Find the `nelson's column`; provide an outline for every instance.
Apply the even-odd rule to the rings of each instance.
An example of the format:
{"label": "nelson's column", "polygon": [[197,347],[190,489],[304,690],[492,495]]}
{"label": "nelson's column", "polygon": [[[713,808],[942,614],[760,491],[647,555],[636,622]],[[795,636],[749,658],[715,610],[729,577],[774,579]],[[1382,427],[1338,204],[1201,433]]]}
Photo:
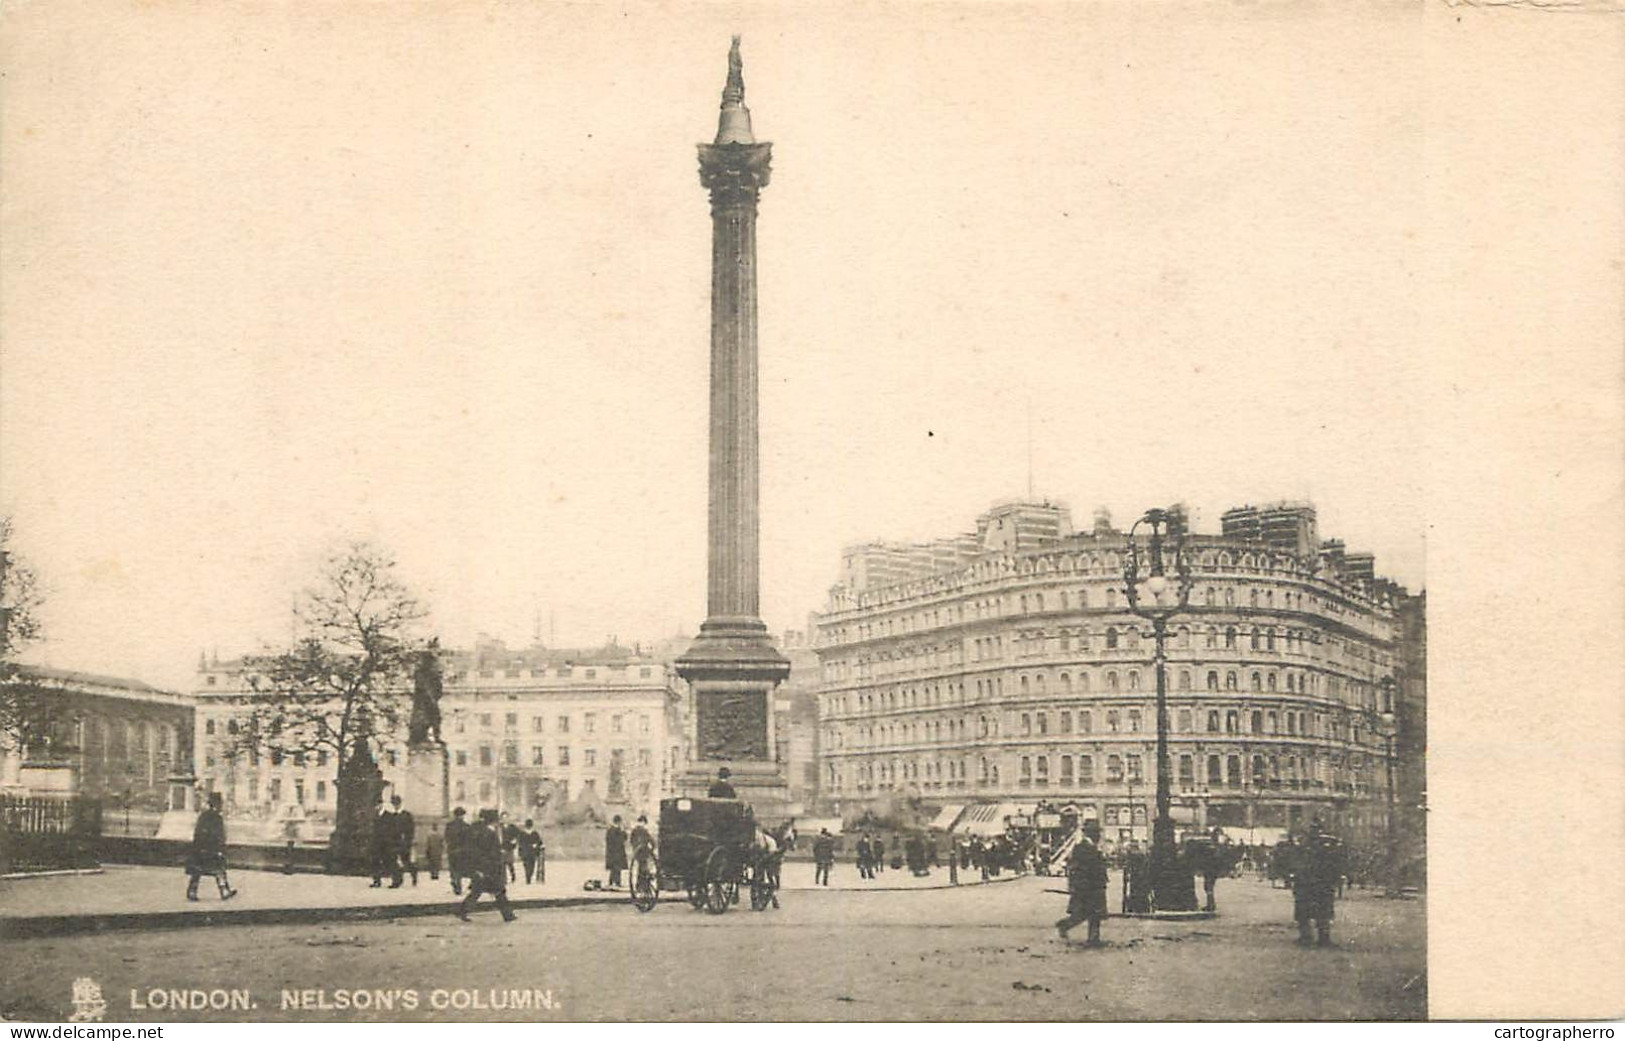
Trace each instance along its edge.
{"label": "nelson's column", "polygon": [[773,750],[771,692],[789,673],[789,661],[775,648],[759,615],[759,498],[756,246],[756,216],[759,191],[768,184],[771,144],[755,142],[745,98],[738,35],[733,38],[715,142],[698,146],[701,184],[709,190],[713,228],[711,321],[707,617],[695,642],[675,663],[694,693],[694,764],[682,787],[699,795],[720,767],[727,766],[740,797],[770,814],[782,808],[788,793]]}

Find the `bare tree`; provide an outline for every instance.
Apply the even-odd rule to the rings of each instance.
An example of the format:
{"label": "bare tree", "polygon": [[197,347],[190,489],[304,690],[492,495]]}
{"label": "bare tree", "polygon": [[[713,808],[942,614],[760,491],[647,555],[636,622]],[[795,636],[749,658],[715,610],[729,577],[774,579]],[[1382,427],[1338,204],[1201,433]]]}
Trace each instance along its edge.
{"label": "bare tree", "polygon": [[377,760],[385,745],[400,734],[409,707],[416,627],[427,615],[422,605],[396,575],[396,563],[386,551],[358,541],[325,559],[315,584],[304,592],[295,610],[299,635],[287,650],[266,654],[248,663],[251,694],[230,743],[233,757],[247,752],[268,754],[275,758],[331,753],[336,767],[337,819],[334,842],[336,856],[354,860],[358,835],[378,788]]}

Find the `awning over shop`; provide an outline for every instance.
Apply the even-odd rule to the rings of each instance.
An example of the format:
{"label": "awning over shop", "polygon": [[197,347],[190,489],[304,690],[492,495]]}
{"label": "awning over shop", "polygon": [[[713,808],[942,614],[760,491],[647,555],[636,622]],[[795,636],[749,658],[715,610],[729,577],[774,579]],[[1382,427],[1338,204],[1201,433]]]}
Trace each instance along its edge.
{"label": "awning over shop", "polygon": [[1036,808],[1036,803],[980,803],[967,806],[952,829],[963,834],[993,836],[1004,834],[1007,828],[1007,819],[1013,817],[1029,817]]}
{"label": "awning over shop", "polygon": [[949,831],[965,809],[964,804],[950,804],[942,806],[937,816],[928,824],[928,828],[943,831]]}

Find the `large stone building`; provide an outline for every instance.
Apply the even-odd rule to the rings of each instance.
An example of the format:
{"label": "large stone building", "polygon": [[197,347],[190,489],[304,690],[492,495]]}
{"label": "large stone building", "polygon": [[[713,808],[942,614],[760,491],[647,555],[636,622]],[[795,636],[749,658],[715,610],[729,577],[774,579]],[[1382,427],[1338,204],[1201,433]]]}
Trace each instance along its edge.
{"label": "large stone building", "polygon": [[[1107,838],[1147,837],[1155,784],[1155,675],[1149,623],[1131,614],[1122,591],[1126,536],[1099,515],[1090,533],[1056,530],[1005,549],[987,545],[973,560],[898,581],[837,585],[816,625],[820,666],[821,797],[843,810],[902,794],[932,804],[1075,802],[1085,818],[1100,819]],[[1385,713],[1392,713],[1405,636],[1395,614],[1407,600],[1398,586],[1340,568],[1340,542],[1324,552],[1315,535],[1313,507],[1297,504],[1255,511],[1247,535],[1190,535],[1186,547],[1195,582],[1188,609],[1170,622],[1168,682],[1175,817],[1189,825],[1229,826],[1261,842],[1319,815],[1348,830],[1372,836],[1383,825],[1386,806]]]}
{"label": "large stone building", "polygon": [[[624,813],[654,810],[686,762],[685,709],[669,657],[614,644],[588,651],[565,651],[536,646],[516,650],[494,640],[482,640],[471,650],[443,653],[442,735],[448,749],[449,802],[470,808],[495,807],[520,815],[586,804]],[[230,752],[236,729],[254,696],[242,661],[203,665],[196,694],[200,784],[225,794],[232,815],[273,820],[330,818],[335,808],[335,765],[326,753],[287,758]],[[405,735],[387,749],[380,764],[388,784],[402,781]]]}
{"label": "large stone building", "polygon": [[69,791],[101,799],[105,808],[153,812],[164,810],[169,775],[190,771],[194,714],[190,700],[179,693],[163,690],[137,680],[38,666],[20,666],[14,680],[22,694],[39,707],[41,727],[33,746],[26,751],[10,747],[0,754],[0,789],[18,792]]}

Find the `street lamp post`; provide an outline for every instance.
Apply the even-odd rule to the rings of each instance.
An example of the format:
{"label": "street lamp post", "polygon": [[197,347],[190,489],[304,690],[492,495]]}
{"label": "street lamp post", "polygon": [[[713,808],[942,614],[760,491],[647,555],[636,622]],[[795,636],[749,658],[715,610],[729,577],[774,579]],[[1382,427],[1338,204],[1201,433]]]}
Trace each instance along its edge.
{"label": "street lamp post", "polygon": [[1380,712],[1374,713],[1372,728],[1384,741],[1384,755],[1386,790],[1384,881],[1386,888],[1391,892],[1397,890],[1396,869],[1397,850],[1396,843],[1396,798],[1394,768],[1394,747],[1398,732],[1394,698],[1394,681],[1392,677],[1385,677],[1381,684],[1384,694],[1384,702],[1380,707]]}
{"label": "street lamp post", "polygon": [[[1167,703],[1166,644],[1168,618],[1187,607],[1194,579],[1184,552],[1185,535],[1182,527],[1173,534],[1173,581],[1168,578],[1164,554],[1171,518],[1168,511],[1153,508],[1131,527],[1128,537],[1128,559],[1125,569],[1125,591],[1132,613],[1152,623],[1155,651],[1156,703],[1156,807],[1149,860],[1153,906],[1159,911],[1195,911],[1197,904],[1192,874],[1179,863],[1171,814],[1171,771],[1168,744],[1170,726]],[[1138,532],[1143,524],[1150,531],[1146,565],[1148,570],[1142,594]]]}

